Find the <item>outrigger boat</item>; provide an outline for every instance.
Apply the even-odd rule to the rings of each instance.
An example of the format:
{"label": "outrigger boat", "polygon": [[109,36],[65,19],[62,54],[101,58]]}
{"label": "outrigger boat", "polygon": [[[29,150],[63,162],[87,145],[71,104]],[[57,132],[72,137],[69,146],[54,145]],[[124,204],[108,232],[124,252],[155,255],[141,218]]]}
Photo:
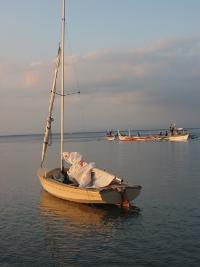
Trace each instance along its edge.
{"label": "outrigger boat", "polygon": [[[83,157],[77,152],[64,152],[64,99],[65,95],[64,88],[64,45],[65,23],[65,0],[62,0],[62,34],[61,47],[59,47],[55,68],[54,76],[50,98],[49,111],[46,124],[42,153],[41,167],[37,173],[41,184],[45,191],[58,198],[80,203],[101,204],[112,204],[127,208],[130,206],[130,202],[134,200],[140,193],[142,187],[139,185],[130,186],[117,176],[96,168],[93,163],[88,163],[83,161]],[[56,94],[61,97],[61,131],[60,140],[61,144],[60,149],[60,166],[50,170],[43,167],[46,152],[50,137],[53,111],[54,102]],[[61,79],[61,93],[57,93],[56,88],[56,83],[60,61],[62,66]],[[63,166],[66,160],[68,167]]]}

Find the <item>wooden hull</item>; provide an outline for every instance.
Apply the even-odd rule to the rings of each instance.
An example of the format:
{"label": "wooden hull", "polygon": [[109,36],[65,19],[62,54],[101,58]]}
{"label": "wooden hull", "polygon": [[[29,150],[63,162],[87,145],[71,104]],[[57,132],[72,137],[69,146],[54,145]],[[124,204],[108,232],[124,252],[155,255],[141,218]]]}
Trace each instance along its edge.
{"label": "wooden hull", "polygon": [[164,136],[157,135],[153,136],[155,141],[168,141],[168,136]]}
{"label": "wooden hull", "polygon": [[141,186],[129,186],[122,184],[121,189],[125,189],[120,192],[120,186],[118,188],[105,188],[101,189],[89,188],[81,188],[70,184],[66,184],[59,182],[54,179],[50,178],[53,172],[59,170],[57,169],[52,170],[52,171],[45,173],[45,171],[39,170],[38,175],[41,184],[44,190],[56,197],[66,200],[80,203],[101,204],[110,204],[121,205],[124,199],[124,198],[130,202],[136,198],[140,194],[141,190]]}
{"label": "wooden hull", "polygon": [[121,141],[132,142],[139,142],[154,141],[155,139],[156,138],[149,136],[144,136],[140,137],[134,136],[119,136],[119,140]]}
{"label": "wooden hull", "polygon": [[115,136],[106,136],[106,140],[110,141],[114,141],[115,140]]}
{"label": "wooden hull", "polygon": [[174,135],[168,136],[168,141],[180,141],[178,142],[183,141],[187,141],[189,137],[189,134],[186,134],[182,135]]}
{"label": "wooden hull", "polygon": [[133,138],[129,136],[118,136],[119,140],[122,141],[129,141],[133,140]]}

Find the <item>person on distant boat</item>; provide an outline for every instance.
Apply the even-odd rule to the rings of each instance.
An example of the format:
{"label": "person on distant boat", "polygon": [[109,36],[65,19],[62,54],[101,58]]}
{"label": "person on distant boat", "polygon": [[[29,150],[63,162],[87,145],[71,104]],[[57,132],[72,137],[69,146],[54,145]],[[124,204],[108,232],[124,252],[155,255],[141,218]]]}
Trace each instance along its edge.
{"label": "person on distant boat", "polygon": [[175,135],[177,133],[176,128],[175,122],[172,127],[172,131],[173,131],[172,135]]}
{"label": "person on distant boat", "polygon": [[160,131],[159,135],[162,136],[162,131]]}
{"label": "person on distant boat", "polygon": [[168,131],[166,131],[165,134],[165,136],[168,136]]}
{"label": "person on distant boat", "polygon": [[169,128],[170,134],[173,135],[174,135],[175,128],[175,124],[171,124]]}
{"label": "person on distant boat", "polygon": [[172,136],[172,123],[169,128],[169,131]]}
{"label": "person on distant boat", "polygon": [[141,136],[139,132],[137,132],[137,136],[140,137]]}
{"label": "person on distant boat", "polygon": [[107,136],[112,136],[112,131],[108,131],[110,132],[107,132]]}

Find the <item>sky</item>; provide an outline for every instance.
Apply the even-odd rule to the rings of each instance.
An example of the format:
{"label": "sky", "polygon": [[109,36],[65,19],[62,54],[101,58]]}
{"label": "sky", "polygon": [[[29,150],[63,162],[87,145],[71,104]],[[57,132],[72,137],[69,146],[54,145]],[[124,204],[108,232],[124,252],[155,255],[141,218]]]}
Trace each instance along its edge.
{"label": "sky", "polygon": [[[116,129],[152,129],[167,128],[170,123],[175,123],[179,127],[200,127],[200,26],[200,0],[194,0],[100,0],[67,0],[66,4],[65,75],[66,79],[65,88],[67,93],[81,91],[80,95],[65,96],[65,132],[94,131]],[[44,128],[48,110],[48,104],[53,76],[55,61],[60,35],[61,0],[17,0],[0,0],[0,135],[42,133]],[[60,109],[58,96],[56,100],[54,117],[55,121],[53,127],[54,132],[59,132],[59,123]],[[60,81],[58,81],[56,90],[60,91]]]}

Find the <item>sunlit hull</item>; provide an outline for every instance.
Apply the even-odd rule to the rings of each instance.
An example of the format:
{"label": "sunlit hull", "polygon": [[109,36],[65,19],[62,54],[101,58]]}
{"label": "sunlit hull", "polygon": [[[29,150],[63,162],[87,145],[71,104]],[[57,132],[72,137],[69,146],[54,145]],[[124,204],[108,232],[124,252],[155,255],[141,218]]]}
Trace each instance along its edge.
{"label": "sunlit hull", "polygon": [[140,142],[151,141],[155,140],[155,138],[150,136],[144,136],[140,137],[134,136],[119,136],[119,140],[121,141],[134,142]]}
{"label": "sunlit hull", "polygon": [[171,141],[187,141],[189,137],[189,134],[186,134],[182,135],[174,135],[168,136],[168,140]]}
{"label": "sunlit hull", "polygon": [[114,141],[115,140],[115,136],[106,136],[106,140],[110,141]]}
{"label": "sunlit hull", "polygon": [[99,189],[95,188],[82,188],[69,184],[65,184],[57,181],[51,178],[53,173],[59,169],[54,169],[46,173],[43,169],[38,171],[38,176],[43,189],[52,195],[61,199],[80,203],[101,204],[108,204],[121,205],[125,199],[130,202],[134,200],[141,192],[141,186],[130,186],[123,184],[116,187],[118,188],[112,187],[108,187]]}

